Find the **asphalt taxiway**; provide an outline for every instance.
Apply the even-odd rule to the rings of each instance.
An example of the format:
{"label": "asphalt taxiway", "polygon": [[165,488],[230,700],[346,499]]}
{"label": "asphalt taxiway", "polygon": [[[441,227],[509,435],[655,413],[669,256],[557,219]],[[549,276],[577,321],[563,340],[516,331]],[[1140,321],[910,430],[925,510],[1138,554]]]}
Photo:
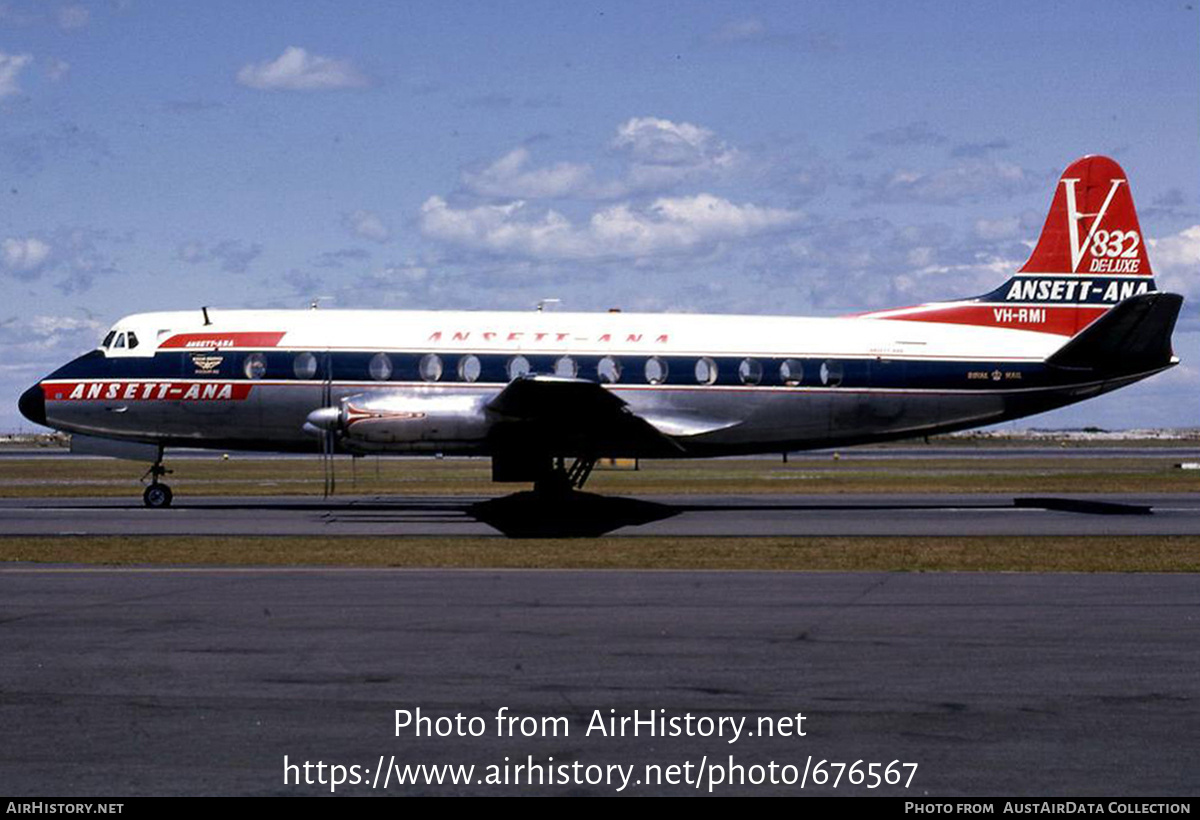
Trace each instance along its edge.
{"label": "asphalt taxiway", "polygon": [[1140,495],[1118,494],[1023,496],[982,494],[700,495],[624,498],[583,493],[547,504],[529,492],[494,498],[340,496],[325,500],[311,497],[179,496],[171,509],[146,509],[134,498],[0,499],[0,535],[291,535],[474,536],[717,535],[721,536],[1034,535],[1200,535],[1200,493]]}
{"label": "asphalt taxiway", "polygon": [[[340,794],[383,794],[370,786],[378,764],[450,764],[483,766],[548,762],[635,766],[640,780],[647,764],[684,767],[792,765],[794,773],[819,763],[917,763],[910,788],[827,782],[715,785],[715,794],[1037,795],[1194,795],[1200,786],[1200,682],[1193,651],[1200,637],[1200,588],[1192,575],[501,571],[273,569],[115,569],[14,565],[0,569],[0,782],[9,796],[329,794],[330,786],[286,780],[285,762],[358,765],[367,782],[338,788]],[[753,736],[710,738],[587,734],[595,716],[630,716],[745,718]],[[613,784],[397,786],[393,780],[386,794],[615,794]],[[482,736],[415,737],[411,729],[396,732],[395,710],[419,709],[428,717],[482,717]],[[558,736],[500,736],[494,716],[504,706],[513,717],[564,717]],[[767,736],[757,718],[779,719],[803,713],[805,735]],[[640,784],[623,794],[704,794],[709,786]]]}

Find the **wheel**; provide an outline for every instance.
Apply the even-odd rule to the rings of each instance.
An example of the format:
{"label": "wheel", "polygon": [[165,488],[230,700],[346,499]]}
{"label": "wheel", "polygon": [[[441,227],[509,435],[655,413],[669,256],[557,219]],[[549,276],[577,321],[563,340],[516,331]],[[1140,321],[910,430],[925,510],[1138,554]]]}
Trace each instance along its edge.
{"label": "wheel", "polygon": [[170,506],[174,495],[168,485],[160,483],[156,483],[147,486],[143,494],[144,505],[150,508],[164,508]]}

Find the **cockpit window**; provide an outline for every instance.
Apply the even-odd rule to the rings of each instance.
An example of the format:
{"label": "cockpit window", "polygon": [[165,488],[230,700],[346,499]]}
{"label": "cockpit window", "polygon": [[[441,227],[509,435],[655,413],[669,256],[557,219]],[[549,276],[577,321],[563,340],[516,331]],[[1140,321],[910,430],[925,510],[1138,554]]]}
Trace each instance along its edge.
{"label": "cockpit window", "polygon": [[112,347],[116,349],[124,349],[126,346],[126,338],[124,333],[118,334],[114,343]]}
{"label": "cockpit window", "polygon": [[116,334],[116,330],[110,330],[101,343],[101,347],[108,348],[112,342]]}
{"label": "cockpit window", "polygon": [[134,332],[130,331],[127,335],[127,345],[129,349],[137,348],[138,344],[138,340]]}

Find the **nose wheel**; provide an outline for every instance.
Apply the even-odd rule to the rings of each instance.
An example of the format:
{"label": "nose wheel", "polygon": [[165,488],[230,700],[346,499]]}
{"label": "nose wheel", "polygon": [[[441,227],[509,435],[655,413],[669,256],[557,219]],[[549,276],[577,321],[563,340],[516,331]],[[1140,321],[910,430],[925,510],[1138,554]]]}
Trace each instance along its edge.
{"label": "nose wheel", "polygon": [[162,449],[159,448],[159,460],[152,465],[143,477],[143,482],[148,475],[152,481],[145,489],[143,493],[143,500],[146,507],[151,508],[165,508],[171,505],[173,498],[173,493],[168,485],[159,481],[160,477],[170,472],[162,465]]}
{"label": "nose wheel", "polygon": [[145,488],[143,495],[143,500],[146,507],[153,508],[164,508],[170,506],[173,498],[173,493],[168,485],[161,483],[153,483]]}

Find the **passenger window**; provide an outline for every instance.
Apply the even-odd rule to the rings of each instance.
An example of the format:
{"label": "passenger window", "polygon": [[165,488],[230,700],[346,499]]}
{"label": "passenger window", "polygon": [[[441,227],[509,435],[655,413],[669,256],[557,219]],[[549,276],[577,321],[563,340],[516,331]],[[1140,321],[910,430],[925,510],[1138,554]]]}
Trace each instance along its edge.
{"label": "passenger window", "polygon": [[458,373],[460,381],[469,382],[473,382],[477,381],[481,374],[482,367],[478,357],[474,355],[468,355],[459,359],[458,368]]}
{"label": "passenger window", "polygon": [[842,384],[843,376],[843,366],[841,362],[831,360],[827,360],[822,364],[820,373],[822,384],[832,387],[836,387]]}
{"label": "passenger window", "polygon": [[531,370],[530,363],[524,356],[519,355],[510,359],[507,365],[507,372],[510,380],[514,380],[529,374]]}
{"label": "passenger window", "polygon": [[697,360],[694,370],[695,379],[698,384],[710,385],[716,382],[718,375],[717,365],[713,359],[705,357]]}
{"label": "passenger window", "polygon": [[556,360],[554,367],[554,375],[563,378],[575,378],[578,374],[578,365],[576,361],[569,356],[564,356]]}
{"label": "passenger window", "polygon": [[310,352],[304,352],[296,355],[293,365],[294,374],[297,379],[304,380],[309,380],[313,378],[317,371],[317,360],[314,354]]}
{"label": "passenger window", "polygon": [[597,375],[600,381],[604,383],[615,383],[619,382],[621,374],[621,367],[618,359],[611,356],[604,356],[597,364]]}
{"label": "passenger window", "polygon": [[419,371],[423,380],[430,382],[435,382],[441,379],[443,371],[443,364],[439,355],[430,353],[424,356],[419,363]]}
{"label": "passenger window", "polygon": [[739,378],[743,384],[750,385],[757,385],[761,383],[763,375],[763,368],[760,362],[752,358],[748,358],[741,361],[738,370]]}
{"label": "passenger window", "polygon": [[267,368],[267,363],[265,355],[261,353],[251,353],[245,360],[243,369],[247,378],[252,379],[259,379],[264,376]]}
{"label": "passenger window", "polygon": [[667,363],[662,359],[658,357],[651,357],[646,361],[644,372],[646,382],[653,385],[661,384],[667,382],[668,372]]}
{"label": "passenger window", "polygon": [[780,366],[780,381],[787,386],[798,386],[803,382],[804,374],[804,369],[803,364],[800,360],[792,359],[786,359]]}
{"label": "passenger window", "polygon": [[393,370],[393,366],[390,357],[384,353],[376,353],[369,362],[368,370],[371,378],[377,381],[386,381],[391,377]]}

